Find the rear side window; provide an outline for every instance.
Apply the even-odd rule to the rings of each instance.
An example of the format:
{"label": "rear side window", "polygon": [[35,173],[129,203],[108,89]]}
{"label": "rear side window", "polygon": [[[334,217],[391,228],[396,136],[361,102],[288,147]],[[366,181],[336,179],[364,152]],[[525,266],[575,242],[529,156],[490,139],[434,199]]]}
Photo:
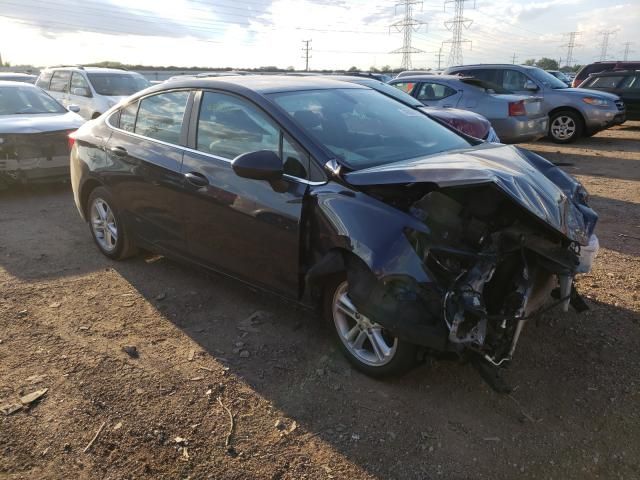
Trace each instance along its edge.
{"label": "rear side window", "polygon": [[398,83],[394,83],[393,86],[410,95],[415,85],[415,83],[411,82],[400,82]]}
{"label": "rear side window", "polygon": [[49,71],[43,71],[39,76],[35,84],[39,87],[48,91],[53,72]]}
{"label": "rear side window", "polygon": [[[179,144],[184,114],[189,96],[189,92],[185,91],[173,92],[162,93],[144,98],[140,102],[134,132],[140,135],[172,144]],[[120,123],[122,129],[123,122],[122,113]]]}
{"label": "rear side window", "polygon": [[455,90],[447,86],[436,83],[427,82],[429,83],[423,83],[421,84],[417,98],[420,100],[426,100],[437,101],[445,98],[455,94],[456,92]]}
{"label": "rear side window", "polygon": [[70,80],[71,72],[67,70],[58,70],[53,73],[50,85],[50,90],[56,92],[63,92],[65,93],[69,91],[69,84]]}
{"label": "rear side window", "polygon": [[502,87],[507,90],[516,91],[525,90],[525,84],[529,78],[522,73],[516,70],[507,69],[503,71]]}

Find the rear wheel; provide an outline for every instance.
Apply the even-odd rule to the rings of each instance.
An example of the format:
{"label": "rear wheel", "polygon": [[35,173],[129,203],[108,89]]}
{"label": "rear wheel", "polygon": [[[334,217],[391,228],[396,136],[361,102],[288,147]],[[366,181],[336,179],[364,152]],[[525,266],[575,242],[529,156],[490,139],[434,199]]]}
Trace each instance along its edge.
{"label": "rear wheel", "polygon": [[136,253],[136,249],[130,237],[125,229],[123,220],[110,193],[103,187],[98,187],[93,190],[89,196],[87,209],[89,221],[89,227],[95,242],[102,253],[109,258],[118,260],[132,256]]}
{"label": "rear wheel", "polygon": [[566,110],[555,113],[551,115],[549,127],[549,136],[554,143],[569,143],[574,141],[582,135],[584,129],[583,120],[579,114],[575,112]]}
{"label": "rear wheel", "polygon": [[324,304],[324,316],[337,337],[339,347],[353,366],[367,375],[378,377],[399,375],[411,369],[416,364],[417,346],[399,339],[383,327],[362,315],[351,301],[348,294],[348,284],[346,278],[342,275],[332,278],[325,287]]}

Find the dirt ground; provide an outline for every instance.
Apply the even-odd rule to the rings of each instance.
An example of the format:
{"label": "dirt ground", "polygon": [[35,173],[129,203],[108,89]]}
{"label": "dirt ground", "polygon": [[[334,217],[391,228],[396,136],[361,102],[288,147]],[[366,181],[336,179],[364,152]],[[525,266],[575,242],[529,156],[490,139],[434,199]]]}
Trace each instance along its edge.
{"label": "dirt ground", "polygon": [[[111,262],[97,252],[87,227],[76,214],[69,186],[19,188],[0,194],[0,404],[16,402],[21,396],[46,388],[46,394],[30,408],[0,416],[0,479],[514,479],[640,479],[640,122],[629,123],[565,147],[543,142],[527,146],[557,162],[584,182],[601,217],[598,233],[602,247],[593,273],[580,277],[579,287],[592,309],[583,315],[550,313],[526,327],[507,378],[517,388],[511,396],[492,392],[471,366],[448,361],[429,361],[403,378],[377,382],[350,369],[315,314],[225,278],[204,273],[159,257],[142,256],[123,262]],[[122,350],[124,345],[136,346],[139,358],[132,358]],[[101,432],[88,450],[83,451],[103,424]],[[231,413],[235,425],[229,438]]]}

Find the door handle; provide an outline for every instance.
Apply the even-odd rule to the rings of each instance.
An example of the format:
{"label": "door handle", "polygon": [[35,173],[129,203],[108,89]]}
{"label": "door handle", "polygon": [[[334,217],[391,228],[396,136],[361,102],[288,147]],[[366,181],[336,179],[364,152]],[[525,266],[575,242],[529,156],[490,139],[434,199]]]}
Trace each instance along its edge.
{"label": "door handle", "polygon": [[123,147],[120,146],[110,147],[110,152],[119,157],[126,157],[128,154],[127,150]]}
{"label": "door handle", "polygon": [[183,175],[188,182],[198,187],[203,187],[209,185],[209,180],[203,175],[199,173],[195,172],[189,172]]}

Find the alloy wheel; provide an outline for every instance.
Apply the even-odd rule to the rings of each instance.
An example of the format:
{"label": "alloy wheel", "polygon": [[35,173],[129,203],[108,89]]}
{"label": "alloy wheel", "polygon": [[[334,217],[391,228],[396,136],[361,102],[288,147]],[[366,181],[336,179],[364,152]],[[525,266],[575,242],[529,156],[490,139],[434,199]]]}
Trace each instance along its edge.
{"label": "alloy wheel", "polygon": [[575,120],[569,116],[565,115],[559,115],[558,117],[554,118],[551,124],[550,130],[553,137],[559,140],[567,140],[571,138],[576,132],[577,126]]}
{"label": "alloy wheel", "polygon": [[398,339],[377,323],[372,322],[359,312],[348,296],[348,283],[345,281],[340,284],[334,293],[332,309],[334,323],[340,339],[351,355],[364,364],[374,367],[379,367],[387,364],[394,358],[398,345]]}
{"label": "alloy wheel", "polygon": [[113,212],[109,205],[101,198],[96,198],[93,202],[91,208],[91,220],[92,230],[97,241],[101,248],[107,252],[113,252],[116,248],[118,237],[118,229]]}

